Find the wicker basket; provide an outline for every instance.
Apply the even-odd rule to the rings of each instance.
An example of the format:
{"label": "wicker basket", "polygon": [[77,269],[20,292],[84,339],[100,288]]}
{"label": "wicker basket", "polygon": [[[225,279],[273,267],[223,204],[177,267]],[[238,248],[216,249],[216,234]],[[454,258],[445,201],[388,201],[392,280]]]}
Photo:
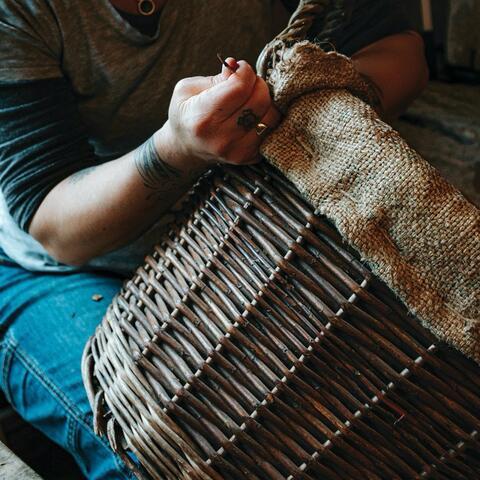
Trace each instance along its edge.
{"label": "wicker basket", "polygon": [[[140,477],[159,479],[405,479],[410,478],[475,479],[480,477],[480,368],[461,354],[439,343],[405,308],[342,241],[335,228],[306,204],[292,185],[271,167],[265,165],[245,168],[223,168],[198,183],[188,221],[169,235],[117,296],[84,352],[83,374],[94,412],[97,431],[108,436],[111,445]],[[127,454],[130,450],[149,473],[141,474]]]}

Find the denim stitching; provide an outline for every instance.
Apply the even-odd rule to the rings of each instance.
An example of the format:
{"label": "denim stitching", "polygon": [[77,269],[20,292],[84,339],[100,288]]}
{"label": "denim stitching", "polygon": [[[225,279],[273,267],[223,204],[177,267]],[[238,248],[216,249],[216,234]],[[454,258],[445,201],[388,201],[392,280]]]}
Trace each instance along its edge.
{"label": "denim stitching", "polygon": [[78,454],[78,430],[79,424],[73,416],[68,416],[67,425],[68,433],[67,440],[68,450],[75,459],[78,465],[84,467],[85,463],[83,458]]}
{"label": "denim stitching", "polygon": [[13,360],[15,348],[17,344],[14,339],[9,335],[4,336],[4,343],[5,347],[1,346],[4,350],[3,360],[1,365],[2,371],[2,379],[3,391],[7,400],[10,405],[13,405],[13,398],[9,386],[8,379],[8,375],[11,368],[11,364]]}
{"label": "denim stitching", "polygon": [[44,375],[43,372],[35,362],[18,347],[17,347],[16,351],[18,358],[24,366],[46,389],[52,396],[56,398],[61,405],[65,408],[70,415],[74,417],[78,422],[83,424],[85,427],[90,428],[84,421],[82,413],[78,410],[76,408],[73,402],[63,392],[59,391],[55,384]]}
{"label": "denim stitching", "polygon": [[76,451],[77,447],[77,443],[75,440],[76,421],[73,416],[68,416],[67,423],[67,428],[68,432],[67,439],[67,443],[69,450],[73,452]]}
{"label": "denim stitching", "polygon": [[[69,415],[77,424],[77,428],[81,425],[94,440],[102,445],[108,452],[114,456],[115,465],[120,465],[124,471],[129,471],[124,463],[113,451],[105,438],[100,437],[95,434],[90,426],[84,421],[83,416],[75,407],[72,401],[63,393],[59,391],[56,387],[49,379],[42,375],[42,371],[34,361],[19,348],[17,343],[11,336],[9,339],[11,345],[17,348],[11,348],[12,352],[9,363],[9,368],[15,352],[19,361],[21,362],[28,372],[32,374],[41,385],[59,402]],[[4,373],[5,380],[9,375]]]}

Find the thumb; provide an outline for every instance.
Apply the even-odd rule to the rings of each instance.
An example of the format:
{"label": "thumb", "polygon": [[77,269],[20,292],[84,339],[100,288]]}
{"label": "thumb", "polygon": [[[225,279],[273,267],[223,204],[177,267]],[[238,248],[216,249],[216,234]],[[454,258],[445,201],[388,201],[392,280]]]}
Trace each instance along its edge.
{"label": "thumb", "polygon": [[[181,98],[186,99],[199,94],[227,80],[235,71],[238,67],[236,60],[230,57],[225,60],[225,61],[219,74],[212,76],[199,76],[186,78],[180,81],[177,85],[176,92]],[[224,64],[227,63],[228,67]]]}
{"label": "thumb", "polygon": [[[239,67],[239,65],[235,59],[229,56],[226,60],[222,61],[222,69],[220,73],[216,75],[205,78],[210,80],[210,85],[208,88],[212,87],[227,80]],[[221,59],[221,57],[218,58]]]}

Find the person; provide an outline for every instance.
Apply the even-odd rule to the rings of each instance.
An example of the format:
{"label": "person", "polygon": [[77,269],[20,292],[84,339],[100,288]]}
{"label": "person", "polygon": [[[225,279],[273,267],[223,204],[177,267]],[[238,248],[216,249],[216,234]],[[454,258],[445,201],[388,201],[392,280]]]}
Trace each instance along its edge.
{"label": "person", "polygon": [[[255,58],[289,16],[281,0],[195,0],[4,0],[0,5],[0,265],[1,387],[11,405],[26,419],[73,455],[87,479],[133,478],[121,461],[92,430],[92,415],[81,380],[80,359],[86,341],[100,321],[109,302],[121,287],[122,280],[138,265],[164,227],[167,211],[201,173],[217,162],[242,165],[260,161],[258,150],[263,137],[256,128],[243,128],[241,119],[247,109],[253,111],[258,122],[272,128],[281,120],[264,81],[254,71]],[[357,69],[379,88],[384,117],[396,116],[426,86],[427,72],[421,37],[411,29],[398,1],[353,0],[345,3],[347,14],[337,30],[336,49],[352,57]],[[216,51],[231,54],[220,71]]]}

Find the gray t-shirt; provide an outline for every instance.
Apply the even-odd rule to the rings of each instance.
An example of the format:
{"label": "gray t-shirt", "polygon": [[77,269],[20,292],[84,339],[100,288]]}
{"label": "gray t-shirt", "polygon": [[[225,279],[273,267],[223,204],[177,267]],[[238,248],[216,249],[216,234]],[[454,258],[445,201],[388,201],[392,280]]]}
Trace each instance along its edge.
{"label": "gray t-shirt", "polygon": [[[2,0],[0,4],[0,82],[19,82],[63,77],[69,81],[76,99],[81,118],[88,131],[89,140],[98,158],[105,161],[118,157],[138,146],[164,123],[169,102],[175,83],[182,78],[195,75],[212,75],[220,71],[216,52],[247,60],[253,64],[263,46],[272,38],[279,26],[274,19],[273,11],[281,11],[280,0],[170,0],[165,4],[156,33],[151,37],[143,35],[122,18],[107,0]],[[30,270],[54,271],[69,270],[73,268],[58,263],[29,235],[20,229],[9,213],[4,198],[0,193],[0,247],[17,263]],[[139,239],[126,247],[91,261],[88,266],[126,272],[137,266],[164,229],[168,217],[161,220]]]}

